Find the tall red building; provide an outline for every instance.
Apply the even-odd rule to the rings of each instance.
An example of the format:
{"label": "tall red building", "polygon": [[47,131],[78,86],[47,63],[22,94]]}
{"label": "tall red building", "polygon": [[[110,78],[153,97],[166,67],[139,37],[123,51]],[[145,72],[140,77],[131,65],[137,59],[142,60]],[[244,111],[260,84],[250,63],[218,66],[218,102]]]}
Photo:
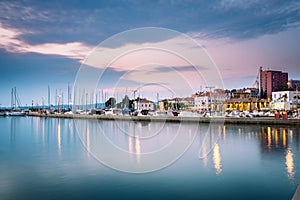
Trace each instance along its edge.
{"label": "tall red building", "polygon": [[266,98],[272,97],[272,92],[276,91],[281,90],[287,87],[288,79],[288,73],[286,72],[271,70],[262,70],[262,68],[260,68],[260,81],[261,97],[268,97]]}

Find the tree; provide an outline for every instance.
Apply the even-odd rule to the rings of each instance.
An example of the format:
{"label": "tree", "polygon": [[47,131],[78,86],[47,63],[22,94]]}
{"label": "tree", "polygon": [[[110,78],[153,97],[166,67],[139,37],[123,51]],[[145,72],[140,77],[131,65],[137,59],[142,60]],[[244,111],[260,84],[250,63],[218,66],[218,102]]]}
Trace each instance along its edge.
{"label": "tree", "polygon": [[114,108],[116,105],[116,99],[114,97],[110,97],[105,103],[105,107],[108,108]]}

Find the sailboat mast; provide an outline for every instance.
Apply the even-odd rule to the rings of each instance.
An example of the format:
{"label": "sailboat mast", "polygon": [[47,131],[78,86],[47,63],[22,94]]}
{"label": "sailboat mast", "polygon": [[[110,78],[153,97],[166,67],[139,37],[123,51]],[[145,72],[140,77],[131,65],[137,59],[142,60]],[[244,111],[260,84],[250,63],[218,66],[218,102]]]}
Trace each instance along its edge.
{"label": "sailboat mast", "polygon": [[70,94],[69,87],[69,83],[68,81],[67,95],[67,99],[68,109],[70,109]]}
{"label": "sailboat mast", "polygon": [[[57,98],[58,98],[57,94],[57,90],[56,88],[55,95],[55,106],[57,106]],[[57,107],[57,109],[58,109],[58,108]]]}
{"label": "sailboat mast", "polygon": [[95,109],[97,109],[98,99],[98,95],[96,91],[96,97],[95,95],[96,100],[95,98],[96,102],[95,105]]}
{"label": "sailboat mast", "polygon": [[50,101],[50,86],[48,84],[48,102],[49,110],[51,108]]}
{"label": "sailboat mast", "polygon": [[16,87],[14,87],[14,103],[16,109],[17,107],[17,98],[16,91]]}
{"label": "sailboat mast", "polygon": [[61,110],[64,110],[64,99],[63,92],[61,92],[61,100],[62,98]]}
{"label": "sailboat mast", "polygon": [[12,87],[11,96],[11,109],[15,108],[14,107],[13,103],[14,101],[14,89]]}

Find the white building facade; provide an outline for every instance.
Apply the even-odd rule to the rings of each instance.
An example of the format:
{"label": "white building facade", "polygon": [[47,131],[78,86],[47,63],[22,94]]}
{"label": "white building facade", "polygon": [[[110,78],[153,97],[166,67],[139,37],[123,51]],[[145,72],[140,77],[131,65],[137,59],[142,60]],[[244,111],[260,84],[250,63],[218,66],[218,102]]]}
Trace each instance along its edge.
{"label": "white building facade", "polygon": [[137,103],[137,109],[140,110],[154,110],[154,103],[152,101],[145,99],[140,99]]}
{"label": "white building facade", "polygon": [[272,92],[272,109],[277,110],[295,110],[297,107],[297,102],[299,108],[299,101],[300,103],[299,94],[298,95],[298,99],[295,91],[279,91],[277,92]]}
{"label": "white building facade", "polygon": [[209,94],[211,93],[207,93],[199,95],[198,95],[194,97],[194,108],[197,110],[209,110],[211,109],[217,111],[221,111],[225,108],[222,107],[224,106],[226,101],[228,98],[229,97],[225,94],[221,93],[215,93]]}

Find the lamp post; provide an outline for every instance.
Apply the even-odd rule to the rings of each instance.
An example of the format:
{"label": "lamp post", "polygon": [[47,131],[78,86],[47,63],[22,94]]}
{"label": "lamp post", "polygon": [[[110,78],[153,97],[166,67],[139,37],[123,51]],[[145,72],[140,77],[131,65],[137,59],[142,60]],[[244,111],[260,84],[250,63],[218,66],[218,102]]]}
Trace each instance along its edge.
{"label": "lamp post", "polygon": [[299,99],[298,94],[298,84],[294,84],[296,85],[296,109],[298,113],[298,97]]}

